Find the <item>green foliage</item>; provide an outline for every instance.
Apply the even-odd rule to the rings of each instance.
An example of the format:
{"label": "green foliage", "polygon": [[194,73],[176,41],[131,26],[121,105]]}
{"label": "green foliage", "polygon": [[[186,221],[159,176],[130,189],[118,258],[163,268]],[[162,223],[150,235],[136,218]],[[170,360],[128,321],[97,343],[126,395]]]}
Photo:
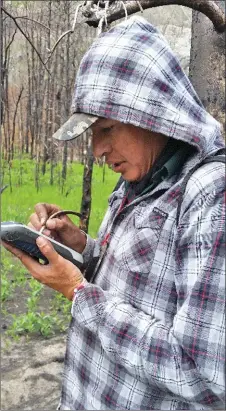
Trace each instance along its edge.
{"label": "green foliage", "polygon": [[[71,302],[55,291],[47,304],[47,308],[43,310],[42,306],[43,294],[46,288],[30,276],[22,264],[14,257],[4,249],[2,249],[1,268],[1,284],[2,314],[10,320],[6,334],[17,341],[20,335],[40,334],[47,338],[57,332],[63,332],[67,329],[70,318]],[[10,166],[6,162],[2,163],[2,184],[12,184],[2,193],[2,221],[11,220],[27,224],[30,215],[34,210],[34,205],[39,202],[47,202],[54,203],[65,209],[72,209],[76,211],[80,211],[82,191],[83,165],[74,163],[68,165],[68,173],[62,193],[61,176],[61,165],[56,164],[54,170],[54,184],[50,186],[49,164],[44,175],[39,175],[39,192],[35,186],[35,163],[31,160],[25,158],[21,160],[15,159]],[[109,169],[105,169],[105,180],[103,184],[103,169],[94,165],[92,188],[92,209],[89,227],[89,235],[95,237],[107,207],[107,200],[119,177]],[[7,307],[16,295],[23,300],[24,308],[22,313],[16,312],[10,314]],[[78,219],[72,216],[73,221],[78,224]]]}
{"label": "green foliage", "polygon": [[47,314],[43,312],[39,313],[39,312],[30,311],[26,313],[18,316],[15,314],[12,315],[13,321],[12,326],[7,330],[7,335],[14,338],[25,333],[36,334],[41,334],[42,336],[47,338],[55,334],[56,330],[61,332],[65,330],[62,325],[62,321],[58,317],[51,314]]}
{"label": "green foliage", "polygon": [[[3,162],[2,167],[2,180],[1,185],[10,184],[10,176],[11,178],[11,190],[9,186],[2,194],[2,221],[6,221],[11,220],[24,223],[26,224],[30,216],[34,209],[34,205],[39,202],[49,202],[54,203],[65,209],[72,209],[76,211],[80,211],[82,192],[83,165],[74,163],[68,165],[68,170],[67,179],[64,185],[63,193],[62,194],[61,169],[61,165],[57,163],[54,169],[54,185],[50,186],[50,166],[48,163],[45,175],[40,174],[39,179],[39,191],[36,190],[34,182],[35,180],[35,162],[28,159],[19,160],[15,159],[9,169],[7,162]],[[90,235],[95,236],[107,207],[107,200],[119,177],[108,168],[105,171],[105,182],[102,181],[103,169],[94,165],[92,188],[92,209],[89,230]],[[77,223],[78,219],[74,216],[74,222]]]}
{"label": "green foliage", "polygon": [[3,301],[7,300],[10,295],[12,291],[12,287],[10,287],[10,282],[8,280],[7,275],[4,271],[1,276],[1,301]]}
{"label": "green foliage", "polygon": [[[26,282],[25,269],[20,263],[18,259],[13,258],[6,250],[2,249],[1,262],[1,301],[3,302],[7,300],[14,291],[16,286],[21,286],[23,287]],[[13,273],[12,274],[9,279],[9,273]]]}
{"label": "green foliage", "polygon": [[29,295],[27,299],[26,304],[28,312],[31,312],[35,310],[37,306],[37,304],[40,298],[40,293],[43,287],[43,285],[35,280],[34,278],[31,278],[29,282],[29,284],[30,290],[26,292]]}
{"label": "green foliage", "polygon": [[28,5],[29,3],[30,5],[31,1],[25,0],[26,1],[13,0],[11,1],[6,2],[8,3],[12,6],[16,8],[16,9],[21,6],[25,6],[27,2]]}
{"label": "green foliage", "polygon": [[65,316],[69,319],[70,318],[71,302],[67,299],[61,294],[60,293],[56,293],[52,301],[52,306],[51,304],[52,311],[53,309],[55,313],[60,312],[62,312],[64,316]]}

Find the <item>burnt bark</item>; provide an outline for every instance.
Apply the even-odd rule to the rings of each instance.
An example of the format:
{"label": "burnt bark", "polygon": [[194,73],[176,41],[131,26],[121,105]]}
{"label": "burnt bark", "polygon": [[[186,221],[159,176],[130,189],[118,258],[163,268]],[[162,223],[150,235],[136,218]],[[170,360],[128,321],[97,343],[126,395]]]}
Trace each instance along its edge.
{"label": "burnt bark", "polygon": [[14,146],[15,136],[16,120],[18,109],[19,104],[23,91],[23,86],[20,91],[15,105],[15,109],[13,117],[12,128],[11,142],[10,147],[8,160],[13,160],[14,156]]}
{"label": "burnt bark", "polygon": [[120,1],[112,1],[108,4],[111,6],[106,9],[106,2],[100,2],[96,1],[90,1],[83,9],[83,15],[87,18],[86,23],[91,26],[97,27],[101,19],[104,15],[103,11],[95,12],[93,10],[93,6],[98,4],[104,8],[106,12],[106,19],[103,23],[103,27],[106,23],[110,24],[112,22],[122,18],[126,15],[130,15],[145,9],[167,5],[181,5],[198,11],[205,14],[212,22],[216,30],[220,32],[225,32],[225,18],[224,14],[218,6],[213,0],[151,0],[129,1],[124,2]]}
{"label": "burnt bark", "polygon": [[[48,138],[50,133],[51,127],[51,108],[52,110],[50,99],[50,83],[51,79],[48,73],[46,80],[46,97],[45,118],[45,132],[43,138],[44,142],[43,149],[42,170],[42,174],[44,175],[46,171],[46,164],[49,156],[48,151],[49,153],[49,142]],[[48,1],[48,28],[49,26],[50,30],[48,33],[47,46],[49,50],[50,48],[50,35],[51,31],[52,9],[52,1]],[[47,66],[48,67],[48,71],[50,71],[51,67],[50,61],[48,61]]]}
{"label": "burnt bark", "polygon": [[[3,63],[3,37],[1,34],[0,41],[0,54],[1,72],[1,90],[4,90],[4,77],[5,73]],[[1,124],[3,124],[3,100],[1,95],[0,104],[0,110]],[[3,33],[3,12],[1,8],[0,21],[0,33]],[[4,5],[3,0],[2,1],[2,2]]]}
{"label": "burnt bark", "polygon": [[[207,111],[211,113],[218,121],[222,123],[225,129],[225,33],[221,34],[215,31],[210,20],[204,15],[196,11],[193,11],[192,22],[192,35],[190,61],[190,65],[189,76],[194,87]],[[218,1],[217,3],[224,11],[224,1]]]}
{"label": "burnt bark", "polygon": [[82,198],[80,211],[82,215],[79,226],[83,231],[87,233],[88,231],[92,200],[92,178],[94,158],[92,153],[91,138],[88,132],[85,137],[86,141],[86,157],[84,167],[83,175],[83,179]]}

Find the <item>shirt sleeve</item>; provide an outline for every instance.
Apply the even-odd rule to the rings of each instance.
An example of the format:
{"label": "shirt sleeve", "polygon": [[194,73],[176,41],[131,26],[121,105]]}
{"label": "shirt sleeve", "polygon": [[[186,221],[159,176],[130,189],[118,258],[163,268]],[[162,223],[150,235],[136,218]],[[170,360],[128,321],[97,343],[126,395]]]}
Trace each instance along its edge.
{"label": "shirt sleeve", "polygon": [[93,255],[95,244],[95,240],[87,234],[86,235],[86,245],[82,253],[83,259],[84,268],[86,268]]}
{"label": "shirt sleeve", "polygon": [[224,236],[225,218],[225,208],[223,191],[219,193],[214,192],[196,198],[192,205],[182,213],[176,244],[175,257],[177,264],[177,271],[175,275],[175,281],[177,293],[177,311],[172,324],[168,324],[146,314],[96,285],[86,284],[84,288],[77,291],[76,298],[72,306],[72,314],[81,329],[88,330],[97,336],[103,349],[112,360],[123,366],[130,373],[142,381],[156,383],[160,389],[168,391],[188,401],[193,401],[201,404],[219,409],[224,409],[225,347],[225,328],[224,319],[225,303],[225,270],[224,266],[225,240]]}

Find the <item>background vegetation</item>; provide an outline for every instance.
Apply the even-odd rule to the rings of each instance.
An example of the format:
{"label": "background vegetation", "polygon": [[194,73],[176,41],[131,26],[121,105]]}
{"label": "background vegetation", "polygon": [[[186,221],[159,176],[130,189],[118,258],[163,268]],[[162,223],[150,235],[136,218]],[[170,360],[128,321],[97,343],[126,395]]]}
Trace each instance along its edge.
{"label": "background vegetation", "polygon": [[[23,334],[40,334],[48,338],[56,332],[62,332],[68,327],[71,303],[60,294],[46,288],[33,279],[19,261],[2,248],[1,261],[1,289],[3,324],[6,334],[14,339]],[[22,160],[14,159],[10,167],[3,163],[3,172],[2,177],[5,183],[9,185],[2,195],[2,221],[12,220],[26,224],[37,202],[50,202],[55,203],[65,209],[79,210],[82,192],[83,165],[78,163],[71,163],[68,167],[68,175],[63,192],[59,182],[61,173],[62,163],[57,164],[55,170],[56,178],[54,178],[55,183],[50,190],[49,181],[49,164],[45,174],[41,176],[38,191],[35,185],[35,170],[36,164],[31,160],[26,158]],[[105,177],[103,182],[103,168],[96,165],[93,172],[92,193],[92,200],[93,204],[89,228],[89,235],[95,237],[108,204],[108,197],[117,182],[118,176],[109,169],[105,169]],[[76,217],[72,217],[73,221],[77,223]]]}
{"label": "background vegetation", "polygon": [[[57,203],[62,207],[81,211],[85,203],[90,205],[85,211],[90,235],[95,236],[106,208],[107,198],[119,177],[105,168],[103,162],[98,162],[92,158],[89,136],[85,135],[73,143],[58,144],[51,136],[70,115],[71,98],[77,70],[82,57],[97,35],[97,30],[84,23],[80,15],[73,30],[77,7],[84,2],[71,0],[23,1],[1,0],[1,31],[2,35],[0,43],[1,67],[1,106],[2,168],[1,177],[2,205],[2,221],[13,220],[26,223],[36,202],[44,201]],[[185,70],[189,75],[205,106],[220,122],[225,123],[225,76],[223,75],[225,54],[225,38],[224,33],[219,34],[214,28],[212,23],[204,14],[189,10],[185,7],[175,7],[168,12],[172,6],[151,8],[144,11],[144,16],[162,31],[179,57]],[[10,336],[16,336],[24,332],[29,333],[37,332],[47,336],[64,329],[69,313],[69,306],[62,297],[46,290],[26,273],[20,264],[2,249],[2,291],[3,327]],[[89,201],[90,189],[84,191],[84,183],[89,186],[92,179],[92,210],[89,222],[91,206]],[[86,3],[111,4],[113,0],[109,2],[95,1]],[[225,2],[220,0],[216,3],[224,9]],[[124,10],[123,1],[117,4]],[[190,56],[190,36],[192,48]],[[87,198],[83,198],[86,191]]]}
{"label": "background vegetation", "polygon": [[[63,144],[58,143],[52,139],[52,135],[69,116],[72,95],[77,69],[83,55],[96,36],[96,30],[78,22],[75,31],[63,37],[55,49],[56,42],[61,35],[72,28],[77,8],[81,1],[13,1],[3,0],[1,4],[2,39],[1,44],[2,77],[1,114],[1,155],[2,159],[1,170],[2,205],[1,216],[2,221],[12,220],[26,224],[33,210],[35,203],[42,201],[55,203],[65,209],[81,211],[84,177],[89,172],[89,185],[92,177],[92,210],[89,226],[89,234],[95,236],[107,206],[107,199],[117,181],[118,177],[102,164],[94,166],[90,151],[90,141],[87,135],[75,142]],[[3,328],[8,335],[15,338],[24,333],[29,334],[36,333],[48,336],[55,332],[63,331],[68,325],[70,305],[62,296],[45,288],[32,279],[20,263],[2,248],[1,253],[1,285]],[[78,219],[72,217],[73,221],[78,224]]]}

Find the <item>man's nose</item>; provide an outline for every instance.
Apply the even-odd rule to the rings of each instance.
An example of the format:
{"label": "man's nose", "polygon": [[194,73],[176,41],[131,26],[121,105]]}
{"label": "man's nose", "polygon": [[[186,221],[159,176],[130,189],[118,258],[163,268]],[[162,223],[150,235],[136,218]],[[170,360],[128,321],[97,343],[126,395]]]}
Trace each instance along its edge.
{"label": "man's nose", "polygon": [[93,155],[96,157],[102,157],[111,152],[112,148],[108,138],[103,137],[103,136],[101,137],[93,135],[92,139]]}

